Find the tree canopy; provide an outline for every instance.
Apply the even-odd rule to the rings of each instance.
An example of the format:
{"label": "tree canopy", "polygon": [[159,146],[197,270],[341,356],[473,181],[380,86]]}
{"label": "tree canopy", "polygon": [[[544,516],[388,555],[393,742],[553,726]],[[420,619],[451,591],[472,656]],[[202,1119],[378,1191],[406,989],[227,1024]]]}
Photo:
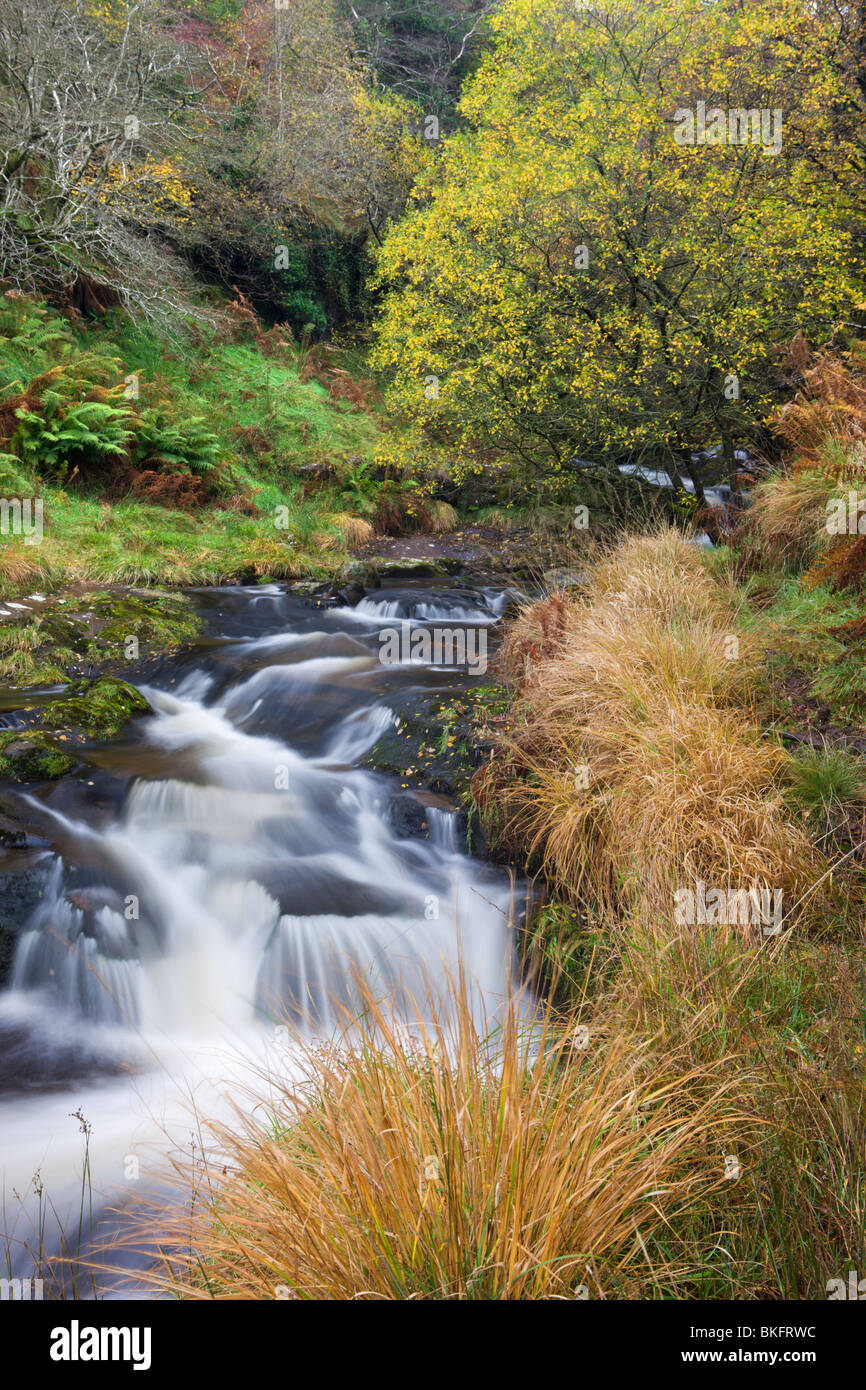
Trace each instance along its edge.
{"label": "tree canopy", "polygon": [[773,349],[802,329],[822,340],[860,294],[856,223],[850,190],[852,170],[863,169],[850,68],[838,58],[839,19],[803,0],[749,0],[748,4],[683,0],[577,5],[571,0],[506,0],[489,19],[493,44],[464,90],[460,109],[468,128],[455,133],[415,187],[409,212],[386,237],[377,272],[385,295],[376,360],[392,377],[390,403],[404,424],[388,443],[392,458],[443,460],[460,472],[497,453],[523,459],[536,468],[561,469],[575,453],[681,458],[689,450],[722,442],[730,457],[735,439],[758,433],[774,398]]}

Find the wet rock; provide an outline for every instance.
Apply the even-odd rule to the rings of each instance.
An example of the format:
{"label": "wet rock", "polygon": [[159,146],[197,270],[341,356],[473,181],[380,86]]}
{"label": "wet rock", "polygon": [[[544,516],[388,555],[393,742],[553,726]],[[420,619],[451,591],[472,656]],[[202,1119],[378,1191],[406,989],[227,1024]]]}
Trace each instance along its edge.
{"label": "wet rock", "polygon": [[395,834],[401,838],[418,838],[428,836],[429,828],[426,809],[414,795],[398,794],[393,797],[388,806],[388,820]]}
{"label": "wet rock", "polygon": [[339,573],[337,584],[344,586],[359,587],[364,592],[367,588],[378,587],[380,583],[376,562],[372,560],[366,561],[354,560],[343,565]]}
{"label": "wet rock", "polygon": [[328,584],[322,581],[310,580],[292,582],[291,589],[291,594],[303,597],[315,597],[328,595],[331,592]]}
{"label": "wet rock", "polygon": [[80,730],[92,737],[104,739],[113,736],[133,717],[152,713],[150,705],[135,687],[114,677],[101,677],[95,680],[80,682],[72,685],[50,706],[46,717],[52,727]]}
{"label": "wet rock", "polygon": [[50,866],[47,861],[28,868],[0,873],[0,988],[7,983],[11,970],[17,936],[26,926],[44,894]]}
{"label": "wet rock", "polygon": [[376,561],[376,570],[379,577],[442,577],[459,573],[463,568],[463,563],[459,558],[452,556],[441,556],[434,558],[404,558]]}
{"label": "wet rock", "polygon": [[353,583],[338,591],[336,595],[337,599],[343,604],[347,606],[354,606],[362,600],[366,592],[363,586],[357,583]]}
{"label": "wet rock", "polygon": [[543,576],[545,587],[550,590],[559,590],[583,586],[587,583],[588,575],[586,571],[581,571],[565,568],[567,569],[554,569],[546,570]]}
{"label": "wet rock", "polygon": [[70,772],[86,757],[85,750],[91,740],[103,741],[116,735],[131,719],[152,712],[148,702],[132,685],[112,677],[101,677],[95,680],[73,683],[47,705],[40,706],[35,723],[25,731],[14,729],[0,733],[0,777],[19,781],[54,781]]}

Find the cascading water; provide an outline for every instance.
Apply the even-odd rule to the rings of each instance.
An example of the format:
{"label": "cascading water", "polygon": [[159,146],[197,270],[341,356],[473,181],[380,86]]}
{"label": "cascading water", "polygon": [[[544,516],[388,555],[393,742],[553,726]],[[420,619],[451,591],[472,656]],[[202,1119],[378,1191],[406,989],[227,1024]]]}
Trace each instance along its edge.
{"label": "cascading water", "polygon": [[320,609],[273,587],[198,592],[214,634],[142,688],[155,713],[137,724],[128,743],[101,751],[102,770],[86,780],[88,789],[105,784],[115,809],[96,818],[84,793],[26,799],[48,868],[43,898],[17,945],[10,988],[0,995],[0,1150],[12,1271],[27,1274],[32,1248],[25,1205],[10,1211],[37,1169],[61,1220],[74,1207],[82,1145],[70,1112],[81,1110],[92,1127],[91,1160],[101,1203],[121,1186],[131,1155],[176,1141],[190,1128],[189,1100],[211,1115],[251,1057],[261,1058],[285,1021],[303,1035],[333,1034],[361,1004],[362,985],[409,1016],[425,1002],[462,970],[479,1013],[492,1020],[508,996],[514,964],[512,888],[505,878],[459,852],[455,811],[427,804],[425,836],[399,834],[392,815],[394,780],[356,766],[419,693],[466,688],[469,676],[431,666],[381,664],[379,631],[388,620],[488,627],[501,615],[507,595],[486,590],[383,593],[352,608]]}

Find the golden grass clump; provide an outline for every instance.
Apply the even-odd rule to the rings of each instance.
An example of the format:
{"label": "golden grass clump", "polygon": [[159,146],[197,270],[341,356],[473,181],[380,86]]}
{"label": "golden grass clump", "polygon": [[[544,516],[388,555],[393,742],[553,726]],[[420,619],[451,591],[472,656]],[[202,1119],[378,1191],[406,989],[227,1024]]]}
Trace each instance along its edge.
{"label": "golden grass clump", "polygon": [[504,646],[504,661],[516,682],[518,724],[493,761],[476,774],[475,790],[481,809],[507,843],[520,844],[572,898],[585,895],[604,908],[669,916],[677,889],[693,888],[697,880],[728,889],[781,889],[788,907],[821,873],[807,835],[788,818],[783,795],[787,753],[762,737],[750,705],[762,676],[760,648],[739,626],[725,589],[707,572],[698,549],[671,530],[625,541],[596,567],[585,599],[548,599],[520,614]]}
{"label": "golden grass clump", "polygon": [[769,561],[809,569],[804,582],[808,589],[824,583],[839,588],[862,586],[866,571],[866,547],[856,521],[852,529],[848,522],[851,492],[855,494],[861,514],[866,504],[866,344],[855,341],[847,353],[827,351],[815,356],[800,337],[794,341],[792,363],[802,383],[793,400],[781,407],[772,422],[774,432],[793,451],[787,466],[758,484],[745,528]]}
{"label": "golden grass clump", "polygon": [[[334,513],[327,518],[329,522],[341,532],[346,544],[351,547],[358,546],[371,540],[375,534],[374,528],[369,521],[361,517],[348,513]],[[333,548],[335,542],[333,537],[327,538],[330,544],[325,544],[322,536],[323,548]]]}
{"label": "golden grass clump", "polygon": [[196,1189],[193,1203],[155,1238],[163,1258],[154,1280],[187,1299],[509,1299],[613,1296],[628,1281],[655,1276],[647,1251],[654,1232],[723,1182],[723,1126],[733,1114],[716,1068],[659,1067],[634,1040],[580,1050],[572,1029],[553,1029],[549,1016],[531,1029],[512,1012],[490,1036],[474,1024],[464,996],[447,1022],[402,1027],[370,1000],[366,1021],[352,1040],[302,1049],[306,1083],[269,1100],[257,1116],[216,1132],[218,1155],[203,1172],[181,1174]]}
{"label": "golden grass clump", "polygon": [[833,478],[818,468],[799,472],[777,474],[759,483],[754,491],[748,522],[770,558],[802,564],[808,563],[829,544],[830,538],[827,529],[827,505],[837,489]]}
{"label": "golden grass clump", "polygon": [[450,532],[456,529],[459,524],[459,516],[455,508],[450,504],[442,500],[432,499],[425,501],[425,508],[429,518],[430,531],[438,534]]}

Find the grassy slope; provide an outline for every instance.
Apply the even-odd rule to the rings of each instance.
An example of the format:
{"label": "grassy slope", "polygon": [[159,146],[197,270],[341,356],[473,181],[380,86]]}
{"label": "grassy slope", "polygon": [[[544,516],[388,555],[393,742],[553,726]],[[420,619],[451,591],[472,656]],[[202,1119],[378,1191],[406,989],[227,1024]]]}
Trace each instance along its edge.
{"label": "grassy slope", "polygon": [[[627,539],[596,568],[580,598],[551,598],[526,610],[513,625],[505,647],[516,699],[498,759],[475,780],[483,812],[510,850],[544,872],[554,895],[530,932],[530,952],[563,1007],[576,1011],[603,1049],[607,1034],[637,1036],[659,1067],[678,1056],[697,1072],[718,1065],[734,1080],[729,1099],[743,1117],[717,1150],[735,1159],[736,1178],[712,1189],[685,1215],[675,1216],[649,1254],[660,1279],[645,1271],[630,1287],[636,1295],[711,1298],[824,1298],[830,1281],[863,1264],[866,1203],[866,1046],[863,835],[866,782],[861,728],[866,684],[857,635],[866,618],[863,584],[842,589],[803,580],[812,550],[784,563],[766,535],[769,507],[732,546],[708,556],[669,535]],[[755,882],[786,886],[786,914],[779,938],[724,925],[678,924],[673,894],[698,879],[728,887]],[[587,767],[586,786],[574,781],[577,766]]]}
{"label": "grassy slope", "polygon": [[[307,464],[339,464],[370,457],[379,429],[373,415],[332,399],[316,380],[302,381],[294,360],[277,361],[264,355],[253,343],[207,343],[196,349],[167,344],[143,327],[99,328],[79,337],[82,349],[107,351],[121,357],[126,372],[139,374],[141,402],[147,404],[149,390],[168,391],[180,414],[204,417],[255,500],[258,515],[243,515],[229,505],[206,507],[194,515],[141,501],[105,498],[98,493],[41,485],[38,490],[44,501],[44,540],[38,547],[6,536],[0,540],[0,573],[6,595],[26,586],[59,584],[72,580],[131,583],[213,583],[237,576],[296,576],[302,573],[331,573],[345,558],[344,534],[329,518],[347,509],[333,484],[304,495],[300,469]],[[275,508],[288,508],[288,526],[277,529]]]}

